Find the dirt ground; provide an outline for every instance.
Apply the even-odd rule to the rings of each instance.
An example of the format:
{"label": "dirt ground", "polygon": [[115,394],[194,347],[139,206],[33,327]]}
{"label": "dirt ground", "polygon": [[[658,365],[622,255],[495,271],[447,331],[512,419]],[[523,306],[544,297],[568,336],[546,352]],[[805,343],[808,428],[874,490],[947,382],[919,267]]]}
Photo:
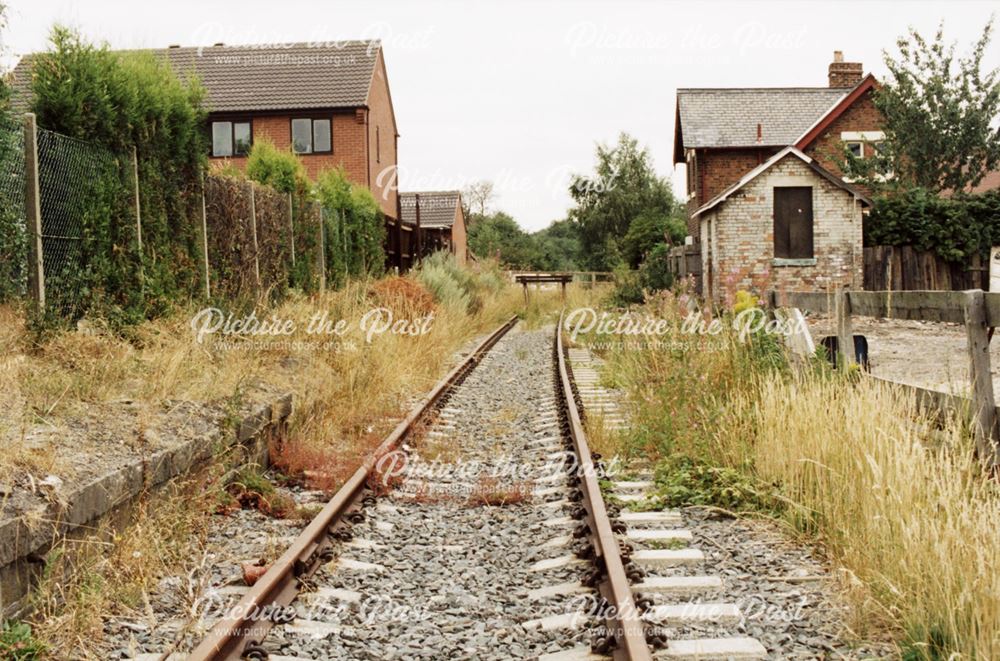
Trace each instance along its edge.
{"label": "dirt ground", "polygon": [[[960,395],[968,394],[968,359],[966,351],[967,344],[964,327],[956,324],[936,322],[876,319],[861,317],[852,317],[853,333],[863,335],[868,339],[871,374],[897,381]],[[810,330],[816,343],[824,336],[833,334],[833,325],[828,317],[813,317],[808,319]],[[991,364],[994,382],[994,392],[1000,397],[1000,336],[991,342]]]}

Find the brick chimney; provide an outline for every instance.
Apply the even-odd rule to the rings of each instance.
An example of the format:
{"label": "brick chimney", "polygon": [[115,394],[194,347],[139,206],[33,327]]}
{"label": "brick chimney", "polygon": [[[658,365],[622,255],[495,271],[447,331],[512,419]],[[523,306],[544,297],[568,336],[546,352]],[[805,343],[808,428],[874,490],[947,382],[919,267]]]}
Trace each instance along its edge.
{"label": "brick chimney", "polygon": [[828,74],[829,88],[848,88],[853,87],[860,83],[863,77],[863,65],[859,62],[843,62],[843,51],[834,51],[833,62],[829,65]]}

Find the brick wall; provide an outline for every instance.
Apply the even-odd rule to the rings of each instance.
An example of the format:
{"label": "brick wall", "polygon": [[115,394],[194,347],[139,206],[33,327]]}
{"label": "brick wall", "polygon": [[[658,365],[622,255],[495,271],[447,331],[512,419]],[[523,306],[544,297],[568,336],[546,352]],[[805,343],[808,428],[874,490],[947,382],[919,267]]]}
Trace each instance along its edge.
{"label": "brick wall", "polygon": [[397,217],[397,205],[398,187],[396,181],[397,151],[396,135],[397,129],[392,108],[388,82],[382,53],[380,49],[369,94],[368,135],[368,150],[370,169],[370,180],[369,187],[380,203],[383,213],[392,218]]}
{"label": "brick wall", "polygon": [[[806,154],[816,159],[821,166],[839,176],[843,173],[837,162],[843,159],[843,143],[840,136],[844,132],[867,131],[882,131],[884,126],[884,119],[874,104],[871,89],[856,101],[804,150]],[[866,150],[872,147],[865,145]]]}
{"label": "brick wall", "polygon": [[465,265],[467,261],[467,234],[465,224],[464,215],[461,204],[456,207],[455,220],[451,230],[451,238],[453,247],[453,251],[459,264]]}
{"label": "brick wall", "polygon": [[[368,187],[368,174],[366,156],[365,127],[363,120],[359,122],[354,111],[345,112],[287,114],[253,117],[251,121],[252,125],[252,137],[254,141],[265,139],[270,140],[278,149],[287,150],[291,149],[291,118],[296,117],[331,117],[331,123],[333,152],[325,154],[299,154],[310,178],[314,179],[324,170],[342,166],[351,181]],[[244,170],[247,158],[243,157],[211,158],[212,162],[221,166],[228,163]]]}
{"label": "brick wall", "polygon": [[[851,194],[818,175],[798,158],[789,154],[702,219],[705,286],[710,288],[712,297],[717,300],[738,289],[769,287],[791,290],[824,291],[832,284],[840,283],[861,289],[863,280],[862,225],[861,208]],[[774,266],[773,261],[773,187],[778,186],[796,186],[809,185],[813,187],[814,245],[815,266]]]}
{"label": "brick wall", "polygon": [[727,188],[737,182],[744,175],[771,157],[779,149],[754,147],[749,148],[715,149],[702,149],[697,151],[692,162],[689,166],[694,168],[693,182],[695,187],[695,196],[688,203],[689,220],[688,231],[697,241],[700,237],[700,229],[698,219],[691,219],[690,214]]}

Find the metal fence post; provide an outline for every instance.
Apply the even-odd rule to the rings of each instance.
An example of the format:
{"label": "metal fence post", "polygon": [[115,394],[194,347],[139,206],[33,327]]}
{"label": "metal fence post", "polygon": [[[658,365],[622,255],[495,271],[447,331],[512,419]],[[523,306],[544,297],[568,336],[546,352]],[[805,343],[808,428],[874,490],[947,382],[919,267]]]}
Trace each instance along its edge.
{"label": "metal fence post", "polygon": [[289,222],[291,262],[293,268],[296,262],[295,247],[294,224],[294,215],[293,194],[289,191],[288,196]]}
{"label": "metal fence post", "polygon": [[28,112],[24,117],[25,200],[26,224],[28,243],[28,290],[37,312],[43,312],[45,308],[45,293],[44,262],[42,238],[42,219],[41,215],[36,115]]}
{"label": "metal fence post", "polygon": [[997,418],[990,364],[989,343],[989,331],[987,324],[984,291],[978,290],[970,290],[965,292],[963,304],[963,315],[965,321],[970,368],[971,392],[973,408],[977,453],[989,465],[996,466],[1000,461],[997,443]]}
{"label": "metal fence post", "polygon": [[205,190],[205,180],[204,173],[201,173],[201,228],[202,234],[203,262],[203,270],[205,294],[206,299],[211,299],[209,258],[208,251],[207,226],[207,210]]}
{"label": "metal fence post", "polygon": [[248,186],[250,191],[250,211],[252,232],[254,255],[254,264],[256,284],[259,290],[261,283],[259,264],[259,251],[256,216],[255,205],[255,194],[253,182],[248,182]]}

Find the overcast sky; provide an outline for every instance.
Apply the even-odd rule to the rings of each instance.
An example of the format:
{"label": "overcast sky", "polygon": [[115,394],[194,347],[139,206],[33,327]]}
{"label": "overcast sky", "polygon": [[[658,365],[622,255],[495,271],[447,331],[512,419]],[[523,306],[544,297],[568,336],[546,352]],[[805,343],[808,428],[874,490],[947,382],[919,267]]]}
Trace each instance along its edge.
{"label": "overcast sky", "polygon": [[[457,188],[478,179],[494,180],[498,194],[494,207],[509,211],[526,229],[537,230],[564,216],[571,201],[566,190],[569,173],[591,170],[595,142],[612,142],[625,130],[649,148],[659,173],[673,177],[678,194],[683,194],[683,168],[671,164],[676,87],[823,86],[834,49],[879,76],[884,73],[881,55],[909,25],[930,36],[944,17],[946,34],[964,53],[1000,2],[544,2],[487,1],[421,2],[250,0],[215,2],[189,0],[109,2],[62,0],[9,0],[9,26],[2,38],[8,66],[20,55],[45,48],[50,27],[57,22],[78,28],[89,38],[122,48],[307,41],[381,37],[400,134],[399,155],[402,190]],[[992,67],[1000,66],[1000,38],[992,44],[986,59]]]}

